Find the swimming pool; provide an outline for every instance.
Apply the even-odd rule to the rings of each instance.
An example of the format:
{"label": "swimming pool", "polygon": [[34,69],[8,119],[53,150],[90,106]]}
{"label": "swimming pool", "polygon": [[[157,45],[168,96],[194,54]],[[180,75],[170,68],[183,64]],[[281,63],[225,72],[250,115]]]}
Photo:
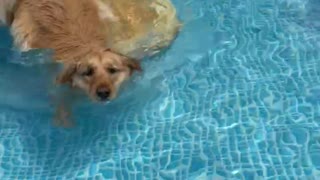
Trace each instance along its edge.
{"label": "swimming pool", "polygon": [[[1,29],[0,55],[1,61],[0,73],[2,77],[0,81],[0,179],[183,179],[316,179],[320,178],[320,52],[320,27],[319,14],[320,3],[315,0],[203,0],[191,1],[173,0],[180,17],[185,24],[182,31],[170,49],[154,58],[144,61],[145,74],[136,76],[123,91],[122,97],[104,107],[90,105],[78,107],[77,111],[78,126],[71,130],[64,130],[52,127],[50,114],[51,110],[46,91],[44,72],[37,66],[12,64],[12,60],[22,60],[20,55],[7,49],[10,45],[10,37],[4,36],[6,29]],[[39,53],[23,56],[24,60],[30,58],[43,59]]]}

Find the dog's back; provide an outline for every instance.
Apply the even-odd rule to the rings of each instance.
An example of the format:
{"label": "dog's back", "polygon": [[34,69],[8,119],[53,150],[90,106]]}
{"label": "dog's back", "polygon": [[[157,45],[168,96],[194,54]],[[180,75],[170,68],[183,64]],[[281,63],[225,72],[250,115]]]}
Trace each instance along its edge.
{"label": "dog's back", "polygon": [[[19,30],[19,27],[23,28],[33,28],[30,32],[29,46],[32,48],[49,48],[55,50],[56,59],[62,60],[67,59],[73,59],[77,57],[81,57],[89,51],[92,44],[98,44],[104,47],[105,41],[105,36],[101,31],[100,25],[102,25],[98,16],[98,11],[96,6],[92,0],[20,0],[15,15],[15,19],[14,26],[15,30]],[[27,32],[27,29],[20,29],[20,31]]]}
{"label": "dog's back", "polygon": [[1,24],[4,25],[10,25],[12,21],[12,17],[16,0],[0,0],[0,26]]}
{"label": "dog's back", "polygon": [[[176,36],[181,27],[181,23],[176,16],[176,11],[170,0],[90,0],[88,1],[96,3],[99,10],[99,18],[93,18],[94,21],[90,21],[90,25],[88,27],[93,28],[97,31],[103,31],[99,34],[104,34],[105,42],[105,46],[125,55],[138,59],[157,53],[163,48],[168,46]],[[25,15],[15,16],[11,31],[14,38],[14,44],[24,52],[33,48],[32,43],[39,34],[32,24],[34,19]],[[18,2],[25,1],[33,1],[33,4],[45,3],[43,0],[17,0]],[[102,20],[104,26],[100,27],[94,24],[98,19]],[[17,11],[20,15],[24,8],[21,8]],[[73,4],[80,1],[73,0]],[[0,0],[0,1],[14,1],[12,0]],[[65,0],[55,0],[58,1],[67,1]],[[43,40],[41,43],[46,44]],[[75,4],[75,6],[79,6],[79,4]]]}

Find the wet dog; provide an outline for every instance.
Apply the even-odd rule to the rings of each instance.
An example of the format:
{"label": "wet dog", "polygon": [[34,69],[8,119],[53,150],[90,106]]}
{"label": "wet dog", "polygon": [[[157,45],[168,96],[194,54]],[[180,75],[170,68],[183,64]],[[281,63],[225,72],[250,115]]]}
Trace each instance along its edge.
{"label": "wet dog", "polygon": [[[182,25],[176,15],[176,10],[170,0],[86,0],[75,1],[69,0],[0,0],[0,20],[10,26],[15,45],[23,51],[27,51],[33,48],[51,48],[56,50],[55,61],[63,63],[65,69],[58,78],[57,82],[61,84],[68,84],[86,92],[93,99],[102,102],[109,95],[108,99],[112,99],[116,96],[119,86],[123,83],[123,79],[127,79],[133,71],[140,69],[139,63],[130,58],[135,58],[139,59],[156,54],[162,49],[169,46],[174,40]],[[72,94],[63,93],[64,98],[75,99]],[[107,73],[108,79],[103,83],[99,80]],[[99,93],[101,97],[96,93],[96,88],[106,92]],[[120,68],[108,68],[110,63]],[[98,88],[99,84],[104,84],[102,88]],[[105,47],[113,49],[113,51],[103,48]],[[106,90],[107,85],[111,91]],[[101,45],[105,40],[104,47]],[[108,56],[109,59],[101,58]],[[103,62],[97,59],[104,59]]]}
{"label": "wet dog", "polygon": [[[120,86],[131,76],[134,71],[140,71],[141,69],[139,62],[135,60],[113,51],[106,47],[107,38],[104,32],[107,27],[103,24],[99,15],[101,8],[97,0],[18,0],[13,9],[12,16],[7,21],[11,26],[13,36],[16,44],[20,44],[20,49],[25,50],[38,48],[43,49],[54,49],[54,60],[63,64],[63,70],[57,79],[57,84],[66,84],[85,92],[92,100],[102,102],[114,99],[117,95]],[[68,119],[66,109],[62,103],[57,113],[57,119],[64,121]],[[19,34],[25,34],[21,38]]]}

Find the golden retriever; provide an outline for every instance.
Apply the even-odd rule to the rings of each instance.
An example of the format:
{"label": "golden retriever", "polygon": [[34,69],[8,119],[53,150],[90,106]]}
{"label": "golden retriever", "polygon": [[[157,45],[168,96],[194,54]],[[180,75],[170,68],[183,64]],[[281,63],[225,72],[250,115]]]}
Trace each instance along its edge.
{"label": "golden retriever", "polygon": [[[106,48],[107,36],[106,38],[104,28],[108,28],[101,21],[99,15],[98,5],[96,0],[19,0],[15,5],[12,24],[13,30],[13,35],[17,35],[16,31],[23,31],[25,36],[19,39],[28,39],[28,44],[24,44],[25,48],[42,48],[54,50],[54,59],[63,64],[64,69],[57,79],[57,83],[62,84],[68,84],[73,87],[83,90],[90,97],[95,101],[104,101],[111,100],[115,98],[120,87],[132,74],[135,70],[142,71],[139,62],[123,55]],[[66,113],[63,106],[58,113],[58,119],[66,119]]]}
{"label": "golden retriever", "polygon": [[102,30],[103,23],[99,20],[97,5],[93,0],[19,0],[14,18],[21,21],[21,23],[28,23],[30,28],[37,32],[36,37],[31,38],[29,46],[33,48],[47,48],[55,50],[54,59],[64,64],[65,68],[58,80],[59,83],[67,83],[83,90],[94,100],[103,101],[115,98],[120,85],[131,75],[134,70],[141,70],[138,61],[128,58],[120,54],[116,53],[105,47],[106,37]]}
{"label": "golden retriever", "polygon": [[[68,84],[86,92],[93,99],[99,101],[104,101],[104,99],[112,99],[116,97],[118,90],[122,83],[136,70],[141,70],[139,63],[131,58],[140,59],[147,56],[151,56],[159,52],[163,47],[168,47],[175,38],[182,25],[176,15],[176,10],[170,0],[57,0],[0,0],[0,25],[5,24],[11,27],[11,32],[13,36],[15,46],[22,51],[27,51],[33,48],[50,48],[55,50],[55,60],[64,64],[64,70],[56,81],[61,84]],[[65,99],[74,99],[72,90],[72,94],[64,93],[58,98],[64,101],[58,109],[58,120],[68,119],[66,109],[69,101]],[[62,123],[68,123],[69,121],[59,122]],[[114,49],[112,51],[106,48]]]}

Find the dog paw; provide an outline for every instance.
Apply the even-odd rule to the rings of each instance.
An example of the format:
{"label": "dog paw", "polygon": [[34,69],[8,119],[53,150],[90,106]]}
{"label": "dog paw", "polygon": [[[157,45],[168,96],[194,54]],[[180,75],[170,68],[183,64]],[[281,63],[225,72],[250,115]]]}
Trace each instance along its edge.
{"label": "dog paw", "polygon": [[71,128],[75,126],[75,124],[71,117],[70,113],[66,111],[62,110],[58,110],[54,118],[54,125],[58,127],[69,128]]}

